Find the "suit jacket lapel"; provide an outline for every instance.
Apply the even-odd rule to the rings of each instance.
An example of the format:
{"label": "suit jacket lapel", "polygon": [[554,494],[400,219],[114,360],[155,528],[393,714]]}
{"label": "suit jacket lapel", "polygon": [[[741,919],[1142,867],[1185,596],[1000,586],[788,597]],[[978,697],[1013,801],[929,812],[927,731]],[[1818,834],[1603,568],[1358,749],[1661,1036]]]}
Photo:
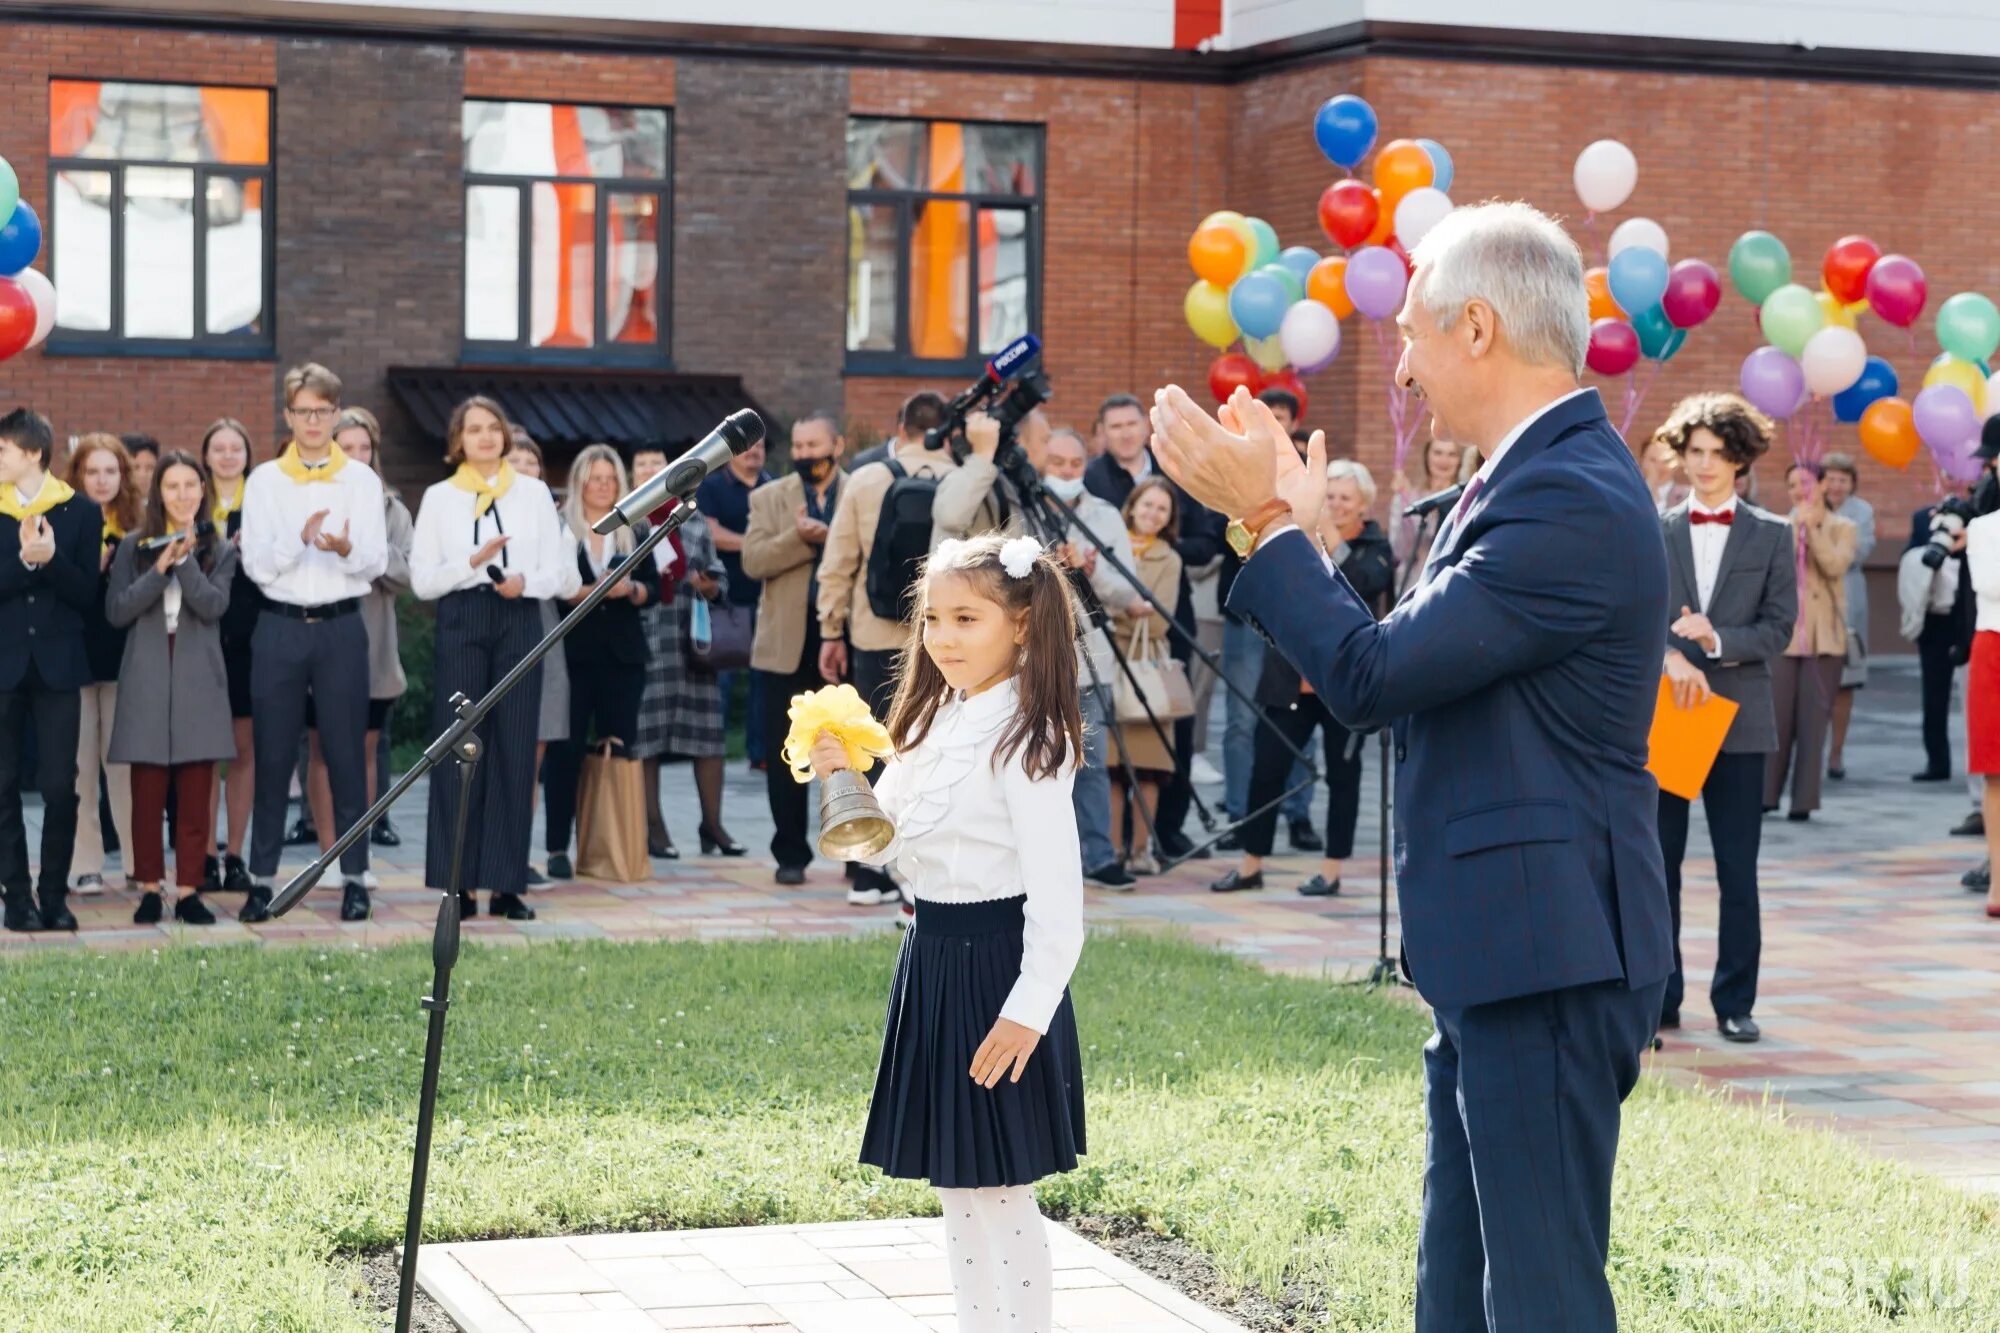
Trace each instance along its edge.
{"label": "suit jacket lapel", "polygon": [[[1691,605],[1699,599],[1699,587],[1692,549],[1691,524],[1688,508],[1684,505],[1668,513],[1664,523],[1666,546],[1675,564],[1692,609],[1705,610]],[[1678,618],[1678,607],[1669,607],[1670,614]]]}
{"label": "suit jacket lapel", "polygon": [[1719,592],[1727,575],[1734,567],[1734,562],[1742,558],[1747,544],[1757,525],[1743,503],[1739,501],[1718,567],[1716,586]]}
{"label": "suit jacket lapel", "polygon": [[1544,411],[1507,449],[1471,506],[1447,519],[1435,542],[1423,576],[1427,583],[1437,570],[1453,562],[1473,516],[1491,503],[1494,492],[1512,472],[1553,444],[1571,429],[1600,422],[1610,428],[1598,391],[1593,388],[1576,393]]}

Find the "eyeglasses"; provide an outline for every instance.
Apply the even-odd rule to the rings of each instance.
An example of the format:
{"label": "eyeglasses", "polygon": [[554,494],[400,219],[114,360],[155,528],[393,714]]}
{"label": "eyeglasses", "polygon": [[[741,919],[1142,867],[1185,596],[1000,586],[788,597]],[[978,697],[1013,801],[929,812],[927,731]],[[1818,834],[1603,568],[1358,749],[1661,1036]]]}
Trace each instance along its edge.
{"label": "eyeglasses", "polygon": [[314,424],[330,420],[338,414],[339,408],[321,407],[299,409],[287,407],[287,414],[303,422]]}

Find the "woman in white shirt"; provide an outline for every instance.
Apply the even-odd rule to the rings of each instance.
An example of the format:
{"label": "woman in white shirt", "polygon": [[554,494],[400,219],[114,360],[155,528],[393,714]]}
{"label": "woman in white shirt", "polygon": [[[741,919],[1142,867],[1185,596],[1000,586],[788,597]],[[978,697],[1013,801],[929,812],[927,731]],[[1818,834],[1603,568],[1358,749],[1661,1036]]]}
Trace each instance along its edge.
{"label": "woman in white shirt", "polygon": [[[916,913],[898,963],[860,1160],[896,1177],[928,1180],[939,1190],[961,1333],[1051,1333],[1051,1260],[1032,1185],[1043,1176],[1073,1169],[1085,1145],[1081,1065],[1068,984],[1083,946],[1081,862],[1071,792],[1082,745],[1073,606],[1065,575],[1031,537],[943,542],[930,560],[888,727],[897,752],[880,779],[876,793],[898,836],[872,863],[894,862],[915,895]],[[810,756],[821,780],[851,765],[844,744],[822,733]]]}
{"label": "woman in white shirt", "polygon": [[[433,730],[441,731],[453,721],[452,694],[478,700],[533,649],[542,635],[538,600],[569,595],[577,585],[576,570],[548,488],[539,480],[518,475],[505,459],[510,442],[508,421],[498,403],[476,395],[457,406],[448,425],[446,462],[457,467],[451,478],[428,487],[419,510],[410,562],[412,587],[420,598],[439,601],[434,672]],[[460,886],[462,915],[475,914],[474,889],[490,889],[489,914],[519,921],[536,915],[523,901],[530,844],[541,682],[539,665],[484,719],[478,732],[487,743],[466,799],[472,804]],[[457,764],[440,765],[431,778],[425,883],[432,887],[447,887],[460,784]]]}

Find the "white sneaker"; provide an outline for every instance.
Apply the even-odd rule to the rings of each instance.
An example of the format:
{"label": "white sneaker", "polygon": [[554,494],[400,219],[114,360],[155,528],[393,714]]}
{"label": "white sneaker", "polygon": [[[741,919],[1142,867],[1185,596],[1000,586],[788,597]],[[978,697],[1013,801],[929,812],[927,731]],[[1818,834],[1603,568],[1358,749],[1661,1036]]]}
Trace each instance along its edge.
{"label": "white sneaker", "polygon": [[854,906],[877,906],[887,901],[893,901],[892,897],[875,888],[854,884],[847,893],[847,903]]}
{"label": "white sneaker", "polygon": [[72,891],[80,896],[92,896],[101,894],[105,892],[105,885],[101,875],[93,873],[83,875],[78,878]]}
{"label": "white sneaker", "polygon": [[1190,762],[1190,780],[1195,784],[1205,786],[1222,785],[1225,781],[1225,776],[1204,755],[1196,754]]}

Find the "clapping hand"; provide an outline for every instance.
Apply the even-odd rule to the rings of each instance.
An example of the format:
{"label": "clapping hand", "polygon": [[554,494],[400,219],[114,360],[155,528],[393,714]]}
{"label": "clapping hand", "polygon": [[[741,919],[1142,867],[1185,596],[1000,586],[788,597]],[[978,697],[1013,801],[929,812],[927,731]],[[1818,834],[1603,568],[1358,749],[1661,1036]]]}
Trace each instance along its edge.
{"label": "clapping hand", "polygon": [[351,553],[351,542],[349,537],[351,526],[351,520],[344,523],[338,535],[330,534],[321,529],[313,539],[313,544],[317,549],[335,554],[343,559]]}
{"label": "clapping hand", "polygon": [[43,516],[36,515],[19,523],[20,557],[25,564],[37,566],[45,565],[52,560],[56,549],[52,530]]}
{"label": "clapping hand", "polygon": [[1719,651],[1719,637],[1705,614],[1692,612],[1685,604],[1681,609],[1680,616],[1670,627],[1670,633],[1677,637],[1695,642],[1712,653]]}
{"label": "clapping hand", "polygon": [[472,568],[482,569],[494,560],[511,539],[508,535],[502,534],[490,539],[479,547],[471,556],[468,563]]}
{"label": "clapping hand", "polygon": [[163,576],[169,574],[173,567],[186,557],[193,548],[195,538],[191,534],[175,538],[164,548],[154,566],[156,572]]}
{"label": "clapping hand", "polygon": [[1275,497],[1290,505],[1296,524],[1310,532],[1316,530],[1325,499],[1325,432],[1314,431],[1304,459],[1268,407],[1241,386],[1213,418],[1178,386],[1170,385],[1157,392],[1152,414],[1154,454],[1167,474],[1199,502],[1233,518],[1246,517]]}

